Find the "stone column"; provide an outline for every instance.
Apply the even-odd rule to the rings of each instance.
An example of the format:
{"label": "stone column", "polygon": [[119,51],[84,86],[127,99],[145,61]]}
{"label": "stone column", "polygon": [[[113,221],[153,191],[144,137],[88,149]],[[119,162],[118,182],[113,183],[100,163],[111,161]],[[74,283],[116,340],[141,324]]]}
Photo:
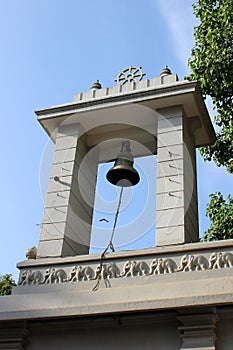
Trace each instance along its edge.
{"label": "stone column", "polygon": [[28,329],[26,328],[26,324],[23,322],[18,323],[14,322],[13,324],[8,322],[0,324],[0,349],[6,350],[7,349],[18,350],[22,350],[26,349],[26,345],[27,337],[29,333]]}
{"label": "stone column", "polygon": [[85,141],[85,136],[82,132],[79,124],[73,124],[71,125],[61,125],[58,129],[56,140],[56,144],[47,194],[37,256],[38,258],[74,256],[80,254],[88,254],[89,250],[93,209],[96,183],[98,158],[98,152],[97,147],[91,151],[88,148]]}
{"label": "stone column", "polygon": [[157,153],[157,159],[158,165],[157,170],[156,205],[156,246],[160,246],[174,244],[180,244],[198,241],[198,220],[197,199],[196,176],[196,167],[195,148],[193,131],[190,127],[192,123],[192,118],[187,119],[181,105],[170,108],[165,108],[158,111]]}
{"label": "stone column", "polygon": [[213,312],[209,312],[197,314],[188,314],[177,317],[177,318],[183,325],[179,327],[180,335],[182,339],[182,343],[181,350],[216,350],[215,344],[216,340],[215,328],[217,320],[216,314],[214,309]]}

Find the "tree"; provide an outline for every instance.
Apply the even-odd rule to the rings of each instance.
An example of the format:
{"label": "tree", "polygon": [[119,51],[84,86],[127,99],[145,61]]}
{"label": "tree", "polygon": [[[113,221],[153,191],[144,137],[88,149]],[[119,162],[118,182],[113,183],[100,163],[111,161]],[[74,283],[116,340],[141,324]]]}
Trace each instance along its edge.
{"label": "tree", "polygon": [[210,195],[210,201],[208,205],[207,204],[207,209],[206,213],[209,218],[211,222],[210,227],[204,235],[201,241],[210,241],[224,239],[229,239],[233,238],[233,199],[229,194],[226,200],[225,200],[220,192],[215,193]]}
{"label": "tree", "polygon": [[[214,145],[201,148],[200,151],[206,161],[214,161],[217,166],[225,166],[228,172],[233,174],[233,68],[233,0],[198,0],[193,6],[195,15],[199,21],[199,25],[194,29],[195,45],[191,52],[192,58],[188,62],[191,72],[189,79],[196,79],[200,86],[204,96],[209,95],[212,99],[216,113],[214,121],[219,129],[217,135],[217,139]],[[207,207],[206,215],[210,220],[210,227],[204,235],[202,240],[207,241],[233,238],[233,199],[229,194],[225,201],[220,191],[210,195],[210,201]]]}
{"label": "tree", "polygon": [[11,294],[13,286],[16,286],[16,284],[11,274],[6,274],[2,276],[0,280],[0,296],[7,295]]}
{"label": "tree", "polygon": [[233,173],[233,72],[233,66],[232,62],[233,58],[233,0],[199,0],[193,6],[195,15],[200,21],[199,25],[194,29],[195,45],[191,52],[192,58],[188,62],[191,72],[189,79],[196,79],[200,86],[204,96],[209,95],[212,99],[216,113],[214,121],[219,128],[217,135],[217,140],[214,145],[201,148],[201,153],[207,161],[213,160],[217,166],[225,166],[228,172]]}

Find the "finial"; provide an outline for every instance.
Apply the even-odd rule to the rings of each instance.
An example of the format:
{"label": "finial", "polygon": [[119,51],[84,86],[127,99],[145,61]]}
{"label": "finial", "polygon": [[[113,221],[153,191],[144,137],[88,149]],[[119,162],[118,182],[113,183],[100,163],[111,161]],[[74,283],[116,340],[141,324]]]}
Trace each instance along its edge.
{"label": "finial", "polygon": [[100,85],[98,78],[95,83],[94,82],[90,89],[92,90],[101,89],[102,88],[101,83]]}
{"label": "finial", "polygon": [[167,65],[165,67],[160,74],[160,76],[163,76],[172,74],[170,69],[169,69]]}

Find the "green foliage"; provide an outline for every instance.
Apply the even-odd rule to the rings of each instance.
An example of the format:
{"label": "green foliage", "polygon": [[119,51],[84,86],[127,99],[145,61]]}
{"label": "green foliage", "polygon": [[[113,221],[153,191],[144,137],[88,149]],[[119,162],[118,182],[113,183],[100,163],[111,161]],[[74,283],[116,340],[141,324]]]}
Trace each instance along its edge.
{"label": "green foliage", "polygon": [[0,280],[0,296],[7,295],[11,294],[13,286],[16,286],[16,284],[11,274],[6,274],[2,276]]}
{"label": "green foliage", "polygon": [[233,199],[229,194],[226,200],[225,200],[220,192],[215,193],[210,195],[210,201],[207,207],[206,215],[210,220],[211,223],[209,229],[205,233],[203,237],[202,241],[211,241],[225,239],[233,239]]}
{"label": "green foliage", "polygon": [[193,58],[188,62],[192,72],[189,79],[198,81],[204,95],[209,95],[212,99],[217,113],[215,119],[215,123],[221,129],[217,135],[217,141],[213,146],[203,147],[201,153],[206,161],[214,160],[216,166],[226,166],[228,172],[233,173],[233,77],[233,0],[199,0],[193,5],[195,16],[201,21],[194,31],[195,39],[195,45],[191,53]]}

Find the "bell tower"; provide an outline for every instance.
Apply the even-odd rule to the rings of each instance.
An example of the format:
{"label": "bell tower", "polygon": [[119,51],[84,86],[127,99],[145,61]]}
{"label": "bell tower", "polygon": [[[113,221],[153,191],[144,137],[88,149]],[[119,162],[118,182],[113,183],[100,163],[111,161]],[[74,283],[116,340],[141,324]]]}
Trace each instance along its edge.
{"label": "bell tower", "polygon": [[[198,241],[198,221],[195,148],[212,143],[215,136],[205,107],[200,97],[200,93],[196,82],[178,81],[177,75],[171,73],[167,66],[161,73],[159,77],[148,80],[142,79],[144,75],[141,68],[131,67],[120,72],[116,80],[118,85],[103,89],[97,80],[88,92],[75,94],[73,103],[36,111],[40,123],[55,143],[55,149],[47,195],[38,249],[37,258],[74,256],[88,253],[89,249],[96,181],[98,163],[116,159],[123,142],[128,142],[132,150],[130,154],[131,160],[123,160],[129,163],[135,157],[157,154],[156,200],[156,246],[164,246]],[[122,164],[108,174],[108,180],[113,183],[120,180],[112,177],[122,176],[129,164]],[[132,170],[132,175],[139,176]]]}
{"label": "bell tower", "polygon": [[[129,67],[119,73],[116,79],[117,84],[111,87],[102,87],[97,80],[88,91],[75,94],[73,102],[36,111],[39,122],[55,144],[54,152],[37,253],[35,248],[27,251],[28,259],[17,264],[20,271],[18,284],[13,290],[13,295],[4,297],[0,304],[0,348],[65,350],[70,349],[152,349],[197,350],[232,349],[233,313],[232,309],[233,281],[233,240],[199,243],[195,148],[215,142],[215,134],[199,88],[196,81],[182,81],[166,67],[157,78],[146,79],[141,67]],[[89,254],[98,163],[116,161],[107,173],[107,180],[114,186],[123,187],[132,186],[137,187],[141,180],[134,162],[135,158],[156,155],[157,169],[154,179],[156,186],[154,197],[156,204],[155,247],[135,250],[122,250],[99,254]]]}

